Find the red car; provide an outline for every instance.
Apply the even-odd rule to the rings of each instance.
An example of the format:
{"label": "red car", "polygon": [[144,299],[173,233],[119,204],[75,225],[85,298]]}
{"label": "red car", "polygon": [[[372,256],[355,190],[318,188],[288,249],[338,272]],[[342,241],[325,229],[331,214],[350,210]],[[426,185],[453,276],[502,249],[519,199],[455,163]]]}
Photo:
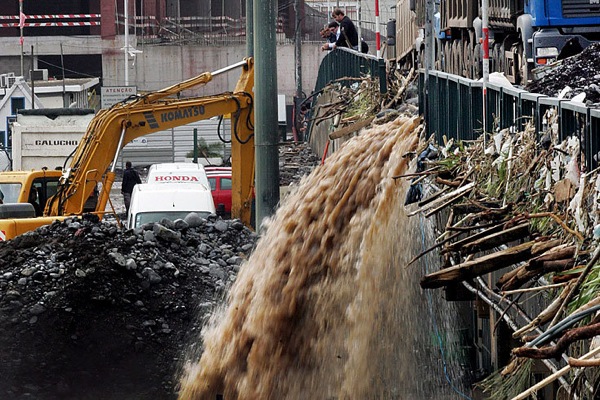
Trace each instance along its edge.
{"label": "red car", "polygon": [[231,167],[205,167],[205,169],[209,183],[211,187],[212,195],[217,212],[223,214],[223,216],[228,218],[231,216],[232,198],[232,184]]}

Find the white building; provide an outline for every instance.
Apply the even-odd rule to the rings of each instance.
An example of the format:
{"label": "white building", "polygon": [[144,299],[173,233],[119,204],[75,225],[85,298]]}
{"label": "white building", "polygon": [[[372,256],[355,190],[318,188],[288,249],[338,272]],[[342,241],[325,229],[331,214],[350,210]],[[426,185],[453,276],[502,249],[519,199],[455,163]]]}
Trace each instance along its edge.
{"label": "white building", "polygon": [[40,80],[35,80],[32,85],[21,77],[16,77],[12,74],[0,74],[0,171],[9,170],[11,165],[13,141],[12,134],[12,124],[16,121],[18,110],[26,109],[55,108],[65,107],[78,108],[95,108],[95,96],[91,95],[92,88],[99,84],[99,78],[72,79],[58,80],[48,80],[42,71]]}

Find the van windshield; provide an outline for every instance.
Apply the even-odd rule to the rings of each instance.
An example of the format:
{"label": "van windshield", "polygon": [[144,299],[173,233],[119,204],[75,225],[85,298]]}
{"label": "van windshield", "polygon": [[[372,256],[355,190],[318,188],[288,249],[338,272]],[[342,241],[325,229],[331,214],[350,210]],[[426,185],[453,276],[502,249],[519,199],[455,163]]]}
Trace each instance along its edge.
{"label": "van windshield", "polygon": [[[169,220],[174,221],[178,219],[184,219],[191,211],[153,211],[151,212],[143,212],[136,214],[134,227],[138,227],[144,224],[158,222],[165,218]],[[212,213],[205,211],[197,211],[196,213],[202,218],[206,218]]]}
{"label": "van windshield", "polygon": [[0,199],[5,203],[17,203],[22,186],[21,183],[0,183]]}

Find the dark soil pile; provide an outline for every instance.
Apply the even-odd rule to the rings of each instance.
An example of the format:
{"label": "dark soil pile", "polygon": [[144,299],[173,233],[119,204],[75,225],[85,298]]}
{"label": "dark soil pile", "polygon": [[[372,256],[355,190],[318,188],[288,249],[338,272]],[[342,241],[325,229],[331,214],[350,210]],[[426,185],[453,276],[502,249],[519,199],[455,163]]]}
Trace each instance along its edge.
{"label": "dark soil pile", "polygon": [[193,213],[184,220],[148,225],[139,230],[121,230],[115,223],[94,221],[92,217],[58,222],[0,244],[0,399],[175,399],[179,361],[188,340],[197,337],[203,320],[222,297],[225,289],[234,279],[241,263],[253,248],[257,236],[236,220],[202,219]]}
{"label": "dark soil pile", "polygon": [[600,58],[600,43],[594,43],[589,46],[580,53],[560,61],[555,67],[545,67],[549,69],[548,73],[538,80],[533,82],[527,86],[527,90],[534,93],[544,94],[549,96],[556,97],[565,87],[569,86],[572,90],[564,97],[569,99],[581,93],[586,92],[585,103],[600,103],[600,64],[598,61]]}

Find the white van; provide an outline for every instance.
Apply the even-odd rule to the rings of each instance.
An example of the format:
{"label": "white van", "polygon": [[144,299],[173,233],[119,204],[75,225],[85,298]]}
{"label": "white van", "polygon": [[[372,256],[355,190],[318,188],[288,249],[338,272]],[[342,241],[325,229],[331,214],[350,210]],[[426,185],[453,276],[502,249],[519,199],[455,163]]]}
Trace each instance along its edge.
{"label": "white van", "polygon": [[157,222],[164,218],[171,220],[182,219],[186,217],[188,213],[195,212],[204,218],[216,212],[211,190],[197,183],[180,183],[167,185],[163,183],[144,183],[136,185],[133,189],[127,222],[128,228],[135,228],[147,223]]}
{"label": "white van", "polygon": [[147,179],[146,183],[201,183],[205,188],[209,189],[210,187],[204,167],[200,164],[192,163],[182,163],[164,163],[151,165],[148,171]]}

